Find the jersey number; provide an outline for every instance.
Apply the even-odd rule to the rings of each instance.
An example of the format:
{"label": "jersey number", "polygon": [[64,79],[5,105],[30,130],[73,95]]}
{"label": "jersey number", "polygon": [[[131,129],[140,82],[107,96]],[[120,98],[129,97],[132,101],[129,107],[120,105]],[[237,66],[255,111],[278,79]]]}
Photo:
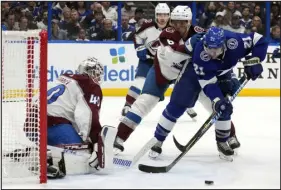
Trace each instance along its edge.
{"label": "jersey number", "polygon": [[52,88],[47,91],[47,97],[48,95],[47,99],[48,99],[47,103],[50,104],[56,101],[60,95],[61,96],[64,93],[65,89],[65,85],[61,84],[61,85],[56,86]]}
{"label": "jersey number", "polygon": [[174,41],[167,39],[167,43],[170,45],[174,45]]}
{"label": "jersey number", "polygon": [[90,98],[90,101],[89,102],[93,104],[97,104],[95,105],[100,106],[100,97],[98,96],[96,96],[92,94]]}
{"label": "jersey number", "polygon": [[242,39],[244,43],[244,48],[247,49],[252,47],[252,41],[251,37],[245,37],[247,38],[242,38]]}
{"label": "jersey number", "polygon": [[205,73],[203,71],[203,67],[199,67],[196,63],[193,64],[194,68],[194,69],[197,75],[205,75]]}

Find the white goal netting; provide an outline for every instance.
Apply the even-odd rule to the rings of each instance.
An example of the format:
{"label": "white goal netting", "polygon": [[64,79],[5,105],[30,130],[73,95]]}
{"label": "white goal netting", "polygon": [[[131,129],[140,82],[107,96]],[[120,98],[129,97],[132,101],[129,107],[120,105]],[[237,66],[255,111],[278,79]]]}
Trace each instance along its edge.
{"label": "white goal netting", "polygon": [[[1,73],[2,85],[2,127],[2,176],[3,182],[34,181],[41,181],[42,173],[41,167],[42,159],[44,159],[40,153],[42,143],[40,134],[41,130],[40,121],[43,117],[40,117],[40,100],[42,95],[40,92],[40,72],[42,61],[42,55],[41,51],[45,51],[42,45],[42,32],[36,30],[26,32],[12,31],[2,32],[2,69]],[[38,99],[32,103],[32,99]],[[43,42],[46,43],[45,38]],[[34,94],[37,96],[33,98]]]}

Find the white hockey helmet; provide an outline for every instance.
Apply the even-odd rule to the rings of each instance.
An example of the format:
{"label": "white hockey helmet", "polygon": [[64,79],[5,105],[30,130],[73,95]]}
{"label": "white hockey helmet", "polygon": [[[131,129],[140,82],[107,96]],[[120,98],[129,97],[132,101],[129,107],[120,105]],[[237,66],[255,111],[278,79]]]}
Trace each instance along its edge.
{"label": "white hockey helmet", "polygon": [[156,7],[155,8],[155,20],[157,23],[157,14],[163,13],[165,14],[169,14],[169,18],[170,16],[170,10],[169,6],[165,3],[158,3]]}
{"label": "white hockey helmet", "polygon": [[179,5],[180,6],[176,6],[171,13],[171,20],[192,20],[192,12],[189,6],[185,6]]}
{"label": "white hockey helmet", "polygon": [[80,64],[79,63],[78,70],[79,74],[86,74],[92,78],[96,83],[101,83],[102,79],[103,81],[104,70],[103,65],[94,57],[89,57]]}

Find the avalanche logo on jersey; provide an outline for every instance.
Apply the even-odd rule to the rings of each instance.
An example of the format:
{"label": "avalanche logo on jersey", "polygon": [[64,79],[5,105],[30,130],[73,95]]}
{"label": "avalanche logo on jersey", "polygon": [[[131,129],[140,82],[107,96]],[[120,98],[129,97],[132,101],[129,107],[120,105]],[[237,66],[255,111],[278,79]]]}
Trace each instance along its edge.
{"label": "avalanche logo on jersey", "polygon": [[227,47],[232,50],[237,48],[238,46],[238,41],[236,39],[232,38],[230,38],[227,42]]}
{"label": "avalanche logo on jersey", "polygon": [[159,38],[157,38],[157,39],[148,43],[147,46],[151,51],[152,53],[153,51],[153,55],[155,55],[157,50],[160,45]]}
{"label": "avalanche logo on jersey", "polygon": [[211,58],[206,51],[202,51],[200,54],[200,58],[204,61],[206,61],[206,62],[210,60]]}

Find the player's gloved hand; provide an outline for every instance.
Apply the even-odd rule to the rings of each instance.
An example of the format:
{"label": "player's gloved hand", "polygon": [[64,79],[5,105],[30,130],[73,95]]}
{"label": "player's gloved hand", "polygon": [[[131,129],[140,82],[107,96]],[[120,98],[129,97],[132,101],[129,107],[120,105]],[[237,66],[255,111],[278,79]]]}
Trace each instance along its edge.
{"label": "player's gloved hand", "polygon": [[280,48],[276,48],[273,52],[273,56],[271,57],[276,58],[280,58],[281,57],[280,54]]}
{"label": "player's gloved hand", "polygon": [[231,115],[233,111],[233,107],[231,103],[228,99],[228,98],[221,99],[217,97],[217,98],[214,99],[213,104],[212,106],[214,111],[218,113],[221,112],[221,117],[224,118],[229,118]]}
{"label": "player's gloved hand", "polygon": [[231,73],[231,80],[233,84],[235,87],[235,91],[237,91],[237,90],[240,86],[241,85],[235,73]]}
{"label": "player's gloved hand", "polygon": [[136,48],[137,56],[140,60],[144,60],[143,61],[147,59],[146,55],[147,57],[147,50],[145,46],[143,45],[140,46]]}
{"label": "player's gloved hand", "polygon": [[205,34],[206,33],[199,33],[195,34],[191,37],[185,42],[185,49],[187,52],[188,53],[192,53],[196,45],[201,39]]}
{"label": "player's gloved hand", "polygon": [[230,95],[231,96],[235,95],[234,94],[240,86],[240,83],[238,79],[234,73],[232,73],[231,76],[231,78],[223,80],[218,80],[218,84],[224,96]]}
{"label": "player's gloved hand", "polygon": [[248,78],[248,79],[252,79],[253,81],[257,79],[261,74],[263,72],[263,68],[260,62],[260,59],[258,57],[254,57],[248,58],[246,56],[246,61],[243,62],[244,68],[244,70]]}

